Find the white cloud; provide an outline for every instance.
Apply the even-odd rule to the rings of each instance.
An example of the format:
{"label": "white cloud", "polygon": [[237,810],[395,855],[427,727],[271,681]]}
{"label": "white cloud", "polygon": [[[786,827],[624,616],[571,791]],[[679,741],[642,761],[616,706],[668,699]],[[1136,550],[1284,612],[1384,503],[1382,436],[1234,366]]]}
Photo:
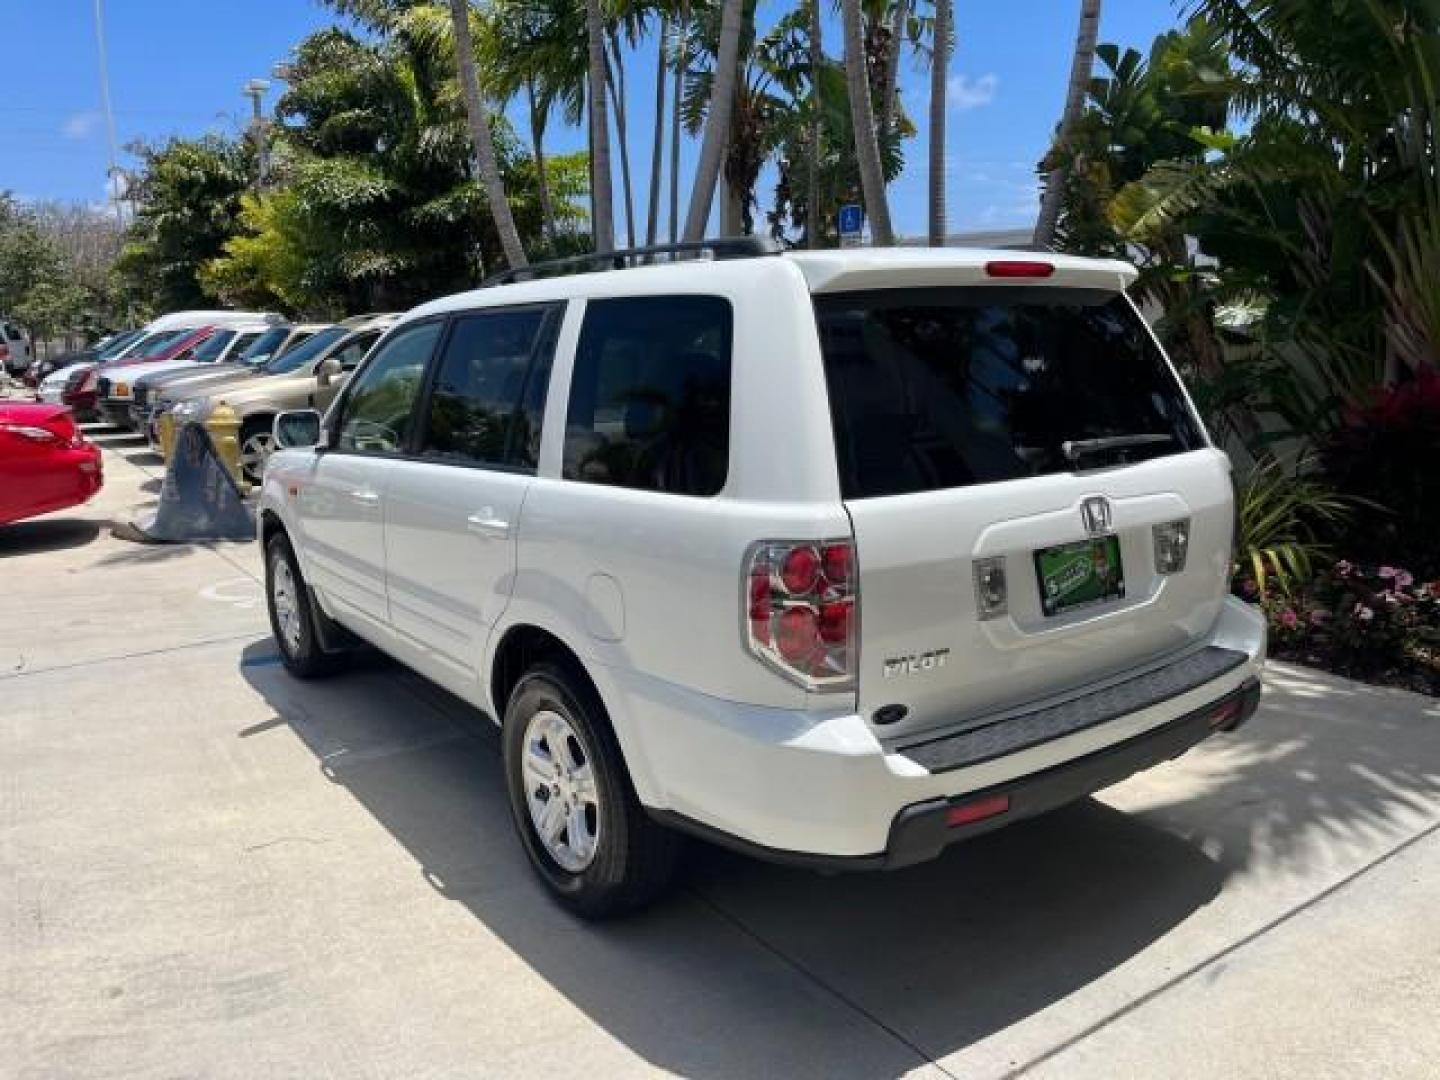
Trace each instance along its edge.
{"label": "white cloud", "polygon": [[101,113],[95,111],[87,111],[74,114],[67,119],[62,126],[61,133],[65,138],[73,140],[82,140],[88,138],[98,130],[102,119]]}
{"label": "white cloud", "polygon": [[947,99],[956,110],[965,111],[989,105],[994,101],[998,87],[998,77],[991,72],[973,79],[963,74],[950,76],[947,81]]}

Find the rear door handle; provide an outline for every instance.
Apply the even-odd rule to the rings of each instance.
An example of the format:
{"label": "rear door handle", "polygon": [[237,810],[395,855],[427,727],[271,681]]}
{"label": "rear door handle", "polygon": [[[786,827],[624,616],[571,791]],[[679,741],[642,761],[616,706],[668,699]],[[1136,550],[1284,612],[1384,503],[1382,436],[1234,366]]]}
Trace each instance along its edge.
{"label": "rear door handle", "polygon": [[381,499],[379,493],[369,489],[359,489],[351,492],[351,497],[353,501],[363,506],[370,507],[378,506]]}
{"label": "rear door handle", "polygon": [[493,508],[487,507],[475,513],[468,516],[466,520],[468,531],[482,536],[502,539],[508,537],[510,528],[509,522],[496,516]]}

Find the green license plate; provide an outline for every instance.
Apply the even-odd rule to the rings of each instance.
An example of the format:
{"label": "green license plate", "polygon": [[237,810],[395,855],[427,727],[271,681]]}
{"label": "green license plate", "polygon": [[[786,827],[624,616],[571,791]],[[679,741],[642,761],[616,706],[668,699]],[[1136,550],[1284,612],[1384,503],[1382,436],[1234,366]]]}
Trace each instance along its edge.
{"label": "green license plate", "polygon": [[1125,597],[1125,591],[1120,549],[1118,537],[1111,535],[1036,551],[1034,555],[1043,611],[1047,617],[1079,608]]}

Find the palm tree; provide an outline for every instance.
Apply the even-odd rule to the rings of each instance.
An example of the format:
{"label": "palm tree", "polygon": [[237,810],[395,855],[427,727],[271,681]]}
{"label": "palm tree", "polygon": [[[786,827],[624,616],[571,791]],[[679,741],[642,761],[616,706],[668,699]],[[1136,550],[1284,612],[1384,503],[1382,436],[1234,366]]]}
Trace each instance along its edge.
{"label": "palm tree", "polygon": [[510,268],[521,268],[528,264],[509,205],[495,154],[487,110],[480,91],[469,21],[469,0],[449,0],[454,33],[458,71],[464,96],[474,154],[498,235]]}
{"label": "palm tree", "polygon": [[683,235],[686,241],[702,240],[707,225],[723,160],[725,144],[728,138],[738,75],[739,46],[745,7],[745,0],[724,0],[715,72],[708,115]]}
{"label": "palm tree", "polygon": [[1079,23],[1065,106],[1055,144],[1050,153],[1056,163],[1047,174],[1042,202],[1033,237],[1033,245],[1040,249],[1049,248],[1053,242],[1061,208],[1068,169],[1065,156],[1076,125],[1083,111],[1091,78],[1101,12],[1101,0],[1082,0]]}
{"label": "palm tree", "polygon": [[898,115],[897,104],[898,76],[903,44],[909,32],[911,0],[897,0],[891,13],[891,24],[884,59],[882,97],[878,110],[881,138],[885,137],[892,129]]}
{"label": "palm tree", "polygon": [[854,136],[864,204],[870,223],[872,244],[883,247],[894,246],[894,236],[889,212],[874,113],[872,106],[861,22],[861,0],[842,0],[846,76]]}
{"label": "palm tree", "polygon": [[655,112],[646,232],[646,245],[656,244],[660,203],[660,192],[664,152],[665,84],[667,72],[666,63],[670,23],[668,12],[662,11],[659,21],[655,84]]}
{"label": "palm tree", "polygon": [[669,207],[669,237],[671,244],[680,240],[679,220],[679,186],[681,131],[681,112],[690,20],[689,0],[681,0],[676,39],[672,96]]}
{"label": "palm tree", "polygon": [[929,191],[928,242],[933,247],[944,246],[947,226],[946,187],[946,139],[948,70],[953,40],[951,25],[952,15],[952,0],[935,0],[929,119]]}
{"label": "palm tree", "polygon": [[821,21],[820,0],[810,0],[807,6],[810,97],[809,101],[812,117],[807,148],[806,209],[805,243],[807,248],[814,249],[820,247],[822,231],[820,216],[820,161],[824,131],[823,103],[820,85],[824,60]]}
{"label": "palm tree", "polygon": [[614,250],[613,204],[608,115],[606,105],[606,72],[605,27],[599,0],[585,0],[586,25],[588,48],[589,135],[591,152],[593,230],[596,250],[601,252]]}
{"label": "palm tree", "polygon": [[619,28],[611,28],[607,34],[607,41],[610,51],[607,55],[606,70],[606,80],[615,117],[615,133],[619,144],[622,190],[628,247],[636,247],[636,235],[632,180],[629,153],[626,101],[625,75],[619,37]]}

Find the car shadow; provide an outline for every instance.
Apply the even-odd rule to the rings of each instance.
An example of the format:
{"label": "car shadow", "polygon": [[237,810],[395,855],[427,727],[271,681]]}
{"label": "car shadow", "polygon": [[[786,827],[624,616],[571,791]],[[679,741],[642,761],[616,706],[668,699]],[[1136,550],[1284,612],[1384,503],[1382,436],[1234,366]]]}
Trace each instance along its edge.
{"label": "car shadow", "polygon": [[[1134,814],[1093,799],[953,848],[933,863],[896,873],[825,876],[758,863],[703,844],[692,845],[675,898],[637,918],[595,926],[578,923],[549,902],[532,878],[510,822],[494,727],[485,717],[398,664],[372,653],[339,678],[305,683],[287,677],[268,639],[245,649],[241,674],[272,708],[274,717],[239,734],[251,738],[285,725],[313,752],[325,780],[344,787],[412,855],[430,887],[468,910],[601,1027],[656,1066],[690,1076],[809,1075],[894,1076],[980,1041],[1067,998],[1136,956],[1217,897],[1228,878],[1259,857],[1295,862],[1317,857],[1315,838],[1390,828],[1411,809],[1440,796],[1440,722],[1386,720],[1359,699],[1388,692],[1364,687],[1344,691],[1300,669],[1283,669],[1258,722],[1207,749],[1174,800],[1161,797]],[[881,1017],[895,1039],[857,1043],[857,1031],[822,1030],[837,1003],[858,1016]],[[776,1015],[785,980],[829,1005],[805,1016]]]}
{"label": "car shadow", "polygon": [[108,522],[90,519],[48,518],[39,520],[24,521],[0,526],[0,559],[24,555],[44,553],[82,547],[94,541],[101,530]]}

